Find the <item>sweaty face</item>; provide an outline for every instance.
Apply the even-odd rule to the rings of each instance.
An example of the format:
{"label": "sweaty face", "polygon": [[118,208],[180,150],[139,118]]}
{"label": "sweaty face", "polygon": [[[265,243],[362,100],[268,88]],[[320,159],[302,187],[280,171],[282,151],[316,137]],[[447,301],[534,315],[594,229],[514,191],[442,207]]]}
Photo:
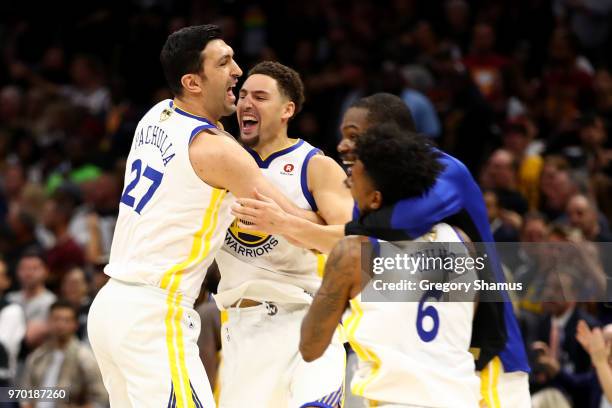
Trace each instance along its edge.
{"label": "sweaty face", "polygon": [[223,116],[227,116],[235,112],[236,108],[235,103],[236,99],[232,88],[236,85],[238,78],[242,75],[242,71],[233,58],[234,52],[223,40],[217,39],[208,43],[204,49],[203,54],[204,61],[203,70],[200,74],[202,81],[202,86],[203,96],[210,107],[208,108],[211,114],[219,117]]}
{"label": "sweaty face", "polygon": [[293,113],[294,106],[280,91],[276,80],[266,75],[260,74],[255,74],[248,77],[240,90],[237,106],[237,114],[240,131],[240,140],[247,146],[254,147],[261,141],[273,138],[287,122]]}
{"label": "sweaty face", "polygon": [[350,187],[352,195],[362,215],[380,208],[381,200],[380,192],[376,190],[376,188],[371,178],[367,173],[363,163],[358,158],[354,163],[351,168],[350,174],[347,179],[347,185]]}
{"label": "sweaty face", "polygon": [[369,125],[367,120],[368,112],[365,108],[351,108],[346,111],[343,117],[340,129],[343,137],[337,147],[337,149],[344,164],[348,166],[352,165],[355,161],[355,144],[358,137],[368,129]]}

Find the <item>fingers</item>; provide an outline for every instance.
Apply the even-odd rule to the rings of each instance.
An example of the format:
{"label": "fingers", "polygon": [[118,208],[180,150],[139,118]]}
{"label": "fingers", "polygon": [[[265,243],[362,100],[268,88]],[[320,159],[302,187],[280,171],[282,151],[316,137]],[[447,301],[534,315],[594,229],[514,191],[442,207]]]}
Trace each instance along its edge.
{"label": "fingers", "polygon": [[241,198],[237,199],[237,204],[241,205],[243,207],[256,208],[260,208],[265,205],[265,202],[260,201],[262,200],[247,198]]}
{"label": "fingers", "polygon": [[[237,224],[237,225],[241,230],[258,231],[259,231],[259,229],[256,224],[246,224],[241,221],[243,220],[239,220],[239,221]],[[249,220],[245,220],[245,221],[250,222]]]}
{"label": "fingers", "polygon": [[243,219],[247,216],[255,217],[255,216],[259,215],[259,210],[256,208],[249,207],[245,206],[233,205],[231,208],[231,214],[238,218]]}
{"label": "fingers", "polygon": [[256,187],[254,190],[255,197],[259,200],[270,203],[272,203],[275,201],[270,198],[271,197],[266,196],[258,191]]}
{"label": "fingers", "polygon": [[549,346],[545,342],[539,341],[537,341],[532,344],[532,348],[533,350],[542,352],[546,354],[550,353],[549,352]]}
{"label": "fingers", "polygon": [[591,332],[588,326],[584,320],[580,320],[577,325],[576,337],[578,339],[582,338],[583,340],[588,341],[589,337],[591,336]]}

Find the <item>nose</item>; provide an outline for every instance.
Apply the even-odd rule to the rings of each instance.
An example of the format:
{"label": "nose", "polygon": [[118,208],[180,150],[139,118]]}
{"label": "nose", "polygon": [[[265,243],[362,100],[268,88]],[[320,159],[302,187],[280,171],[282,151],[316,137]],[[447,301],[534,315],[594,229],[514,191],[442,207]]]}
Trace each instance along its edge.
{"label": "nose", "polygon": [[342,139],[338,145],[337,146],[337,151],[340,153],[347,153],[353,150],[354,148],[354,143],[351,141],[347,139]]}
{"label": "nose", "polygon": [[241,109],[245,110],[244,109],[253,107],[253,104],[249,93],[238,99],[238,105],[240,105]]}
{"label": "nose", "polygon": [[243,71],[242,70],[234,60],[232,60],[233,65],[232,76],[237,79],[243,75]]}

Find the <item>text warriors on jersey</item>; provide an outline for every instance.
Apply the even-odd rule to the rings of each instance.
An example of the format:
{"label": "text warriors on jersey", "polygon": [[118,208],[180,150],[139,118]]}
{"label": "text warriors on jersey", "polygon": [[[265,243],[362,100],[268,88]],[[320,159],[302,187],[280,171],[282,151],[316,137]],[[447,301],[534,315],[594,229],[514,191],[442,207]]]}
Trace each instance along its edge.
{"label": "text warriors on jersey", "polygon": [[271,235],[255,231],[244,231],[238,227],[238,221],[236,218],[226,233],[225,241],[226,249],[233,251],[238,255],[254,258],[268,254],[277,246],[279,242],[277,238]]}

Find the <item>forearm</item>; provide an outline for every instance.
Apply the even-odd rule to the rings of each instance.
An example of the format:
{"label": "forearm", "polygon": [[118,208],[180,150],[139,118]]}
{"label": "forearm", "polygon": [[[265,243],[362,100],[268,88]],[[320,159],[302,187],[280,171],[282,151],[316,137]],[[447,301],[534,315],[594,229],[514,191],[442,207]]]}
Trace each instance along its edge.
{"label": "forearm", "polygon": [[602,362],[595,362],[594,364],[598,379],[603,391],[605,396],[608,401],[612,401],[612,370],[610,366],[606,360],[602,359]]}
{"label": "forearm", "polygon": [[289,216],[286,224],[285,235],[301,243],[305,248],[314,249],[326,254],[330,253],[333,248],[344,235],[344,224],[340,225],[322,225],[311,222],[305,219],[293,216]]}
{"label": "forearm", "polygon": [[312,312],[309,311],[302,322],[299,349],[302,356],[305,361],[310,362],[315,360],[322,356],[332,340],[335,330],[340,322],[338,321],[334,327],[320,323],[321,317],[320,319],[321,313],[326,313],[326,311]]}

